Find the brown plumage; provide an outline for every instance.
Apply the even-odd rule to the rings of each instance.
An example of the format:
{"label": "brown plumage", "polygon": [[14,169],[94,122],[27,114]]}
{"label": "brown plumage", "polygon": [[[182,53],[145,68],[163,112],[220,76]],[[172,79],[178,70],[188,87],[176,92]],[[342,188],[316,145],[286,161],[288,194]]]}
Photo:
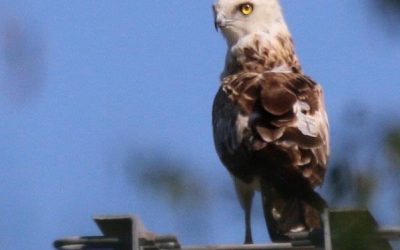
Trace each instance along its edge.
{"label": "brown plumage", "polygon": [[[321,228],[319,214],[326,205],[324,200],[312,189],[322,184],[326,170],[328,143],[326,118],[323,108],[321,88],[308,77],[298,73],[279,73],[271,72],[257,73],[242,71],[224,78],[220,89],[215,99],[213,114],[214,135],[216,147],[221,159],[232,174],[242,182],[259,187],[263,193],[265,206],[270,207],[265,211],[271,236],[278,241],[287,239],[285,234],[293,230],[307,230]],[[280,220],[274,219],[273,211]]]}
{"label": "brown plumage", "polygon": [[[238,196],[245,213],[246,234],[245,243],[252,243],[250,216],[251,206],[255,190],[261,191],[265,218],[272,241],[283,241],[288,240],[287,234],[292,232],[307,231],[321,228],[320,212],[327,206],[324,200],[314,189],[323,183],[329,152],[328,120],[325,112],[323,95],[321,87],[309,77],[303,74],[300,64],[294,50],[293,42],[281,16],[278,2],[274,0],[253,0],[254,15],[277,15],[272,23],[273,29],[266,24],[265,30],[255,32],[251,27],[248,34],[241,38],[236,36],[243,28],[235,30],[235,26],[225,25],[225,16],[224,8],[230,10],[232,4],[241,7],[241,1],[220,0],[215,6],[216,20],[227,38],[229,48],[225,69],[222,75],[220,88],[215,98],[213,108],[213,130],[216,149],[221,160],[233,177]],[[263,23],[253,25],[264,29]],[[257,7],[266,9],[255,13]],[[277,14],[270,11],[276,8]]]}
{"label": "brown plumage", "polygon": [[[294,168],[307,178],[313,187],[322,184],[326,168],[327,135],[326,118],[323,110],[322,91],[320,87],[307,76],[297,73],[279,73],[271,72],[257,73],[242,71],[226,77],[222,81],[222,91],[238,109],[241,115],[251,117],[247,125],[249,130],[243,139],[248,145],[248,149],[259,151],[272,144],[281,147],[290,157]],[[319,126],[312,129],[306,126]],[[314,124],[300,124],[309,122]]]}

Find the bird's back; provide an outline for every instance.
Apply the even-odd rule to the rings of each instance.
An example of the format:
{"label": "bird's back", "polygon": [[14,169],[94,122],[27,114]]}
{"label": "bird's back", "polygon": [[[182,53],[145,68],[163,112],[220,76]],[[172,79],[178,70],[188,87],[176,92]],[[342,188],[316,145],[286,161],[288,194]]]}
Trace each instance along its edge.
{"label": "bird's back", "polygon": [[268,174],[272,172],[280,172],[282,168],[298,174],[313,187],[322,184],[326,168],[329,147],[328,124],[323,102],[323,95],[320,87],[307,76],[297,73],[287,73],[267,72],[263,73],[245,72],[240,72],[224,78],[221,88],[215,98],[213,112],[213,121],[215,144],[221,159],[232,173],[245,176]]}
{"label": "bird's back", "polygon": [[[319,213],[326,205],[324,201],[313,189],[323,182],[329,152],[328,123],[324,107],[322,89],[308,77],[300,73],[258,72],[241,71],[223,78],[221,87],[214,100],[213,113],[213,122],[215,145],[220,158],[232,175],[246,183],[251,184],[258,181],[264,196],[264,206],[268,206],[268,211],[275,211],[275,215],[285,220],[277,224],[272,213],[268,217],[269,228],[272,238],[275,230],[278,236],[297,227],[316,228],[320,226]],[[308,211],[308,217],[299,211]]]}

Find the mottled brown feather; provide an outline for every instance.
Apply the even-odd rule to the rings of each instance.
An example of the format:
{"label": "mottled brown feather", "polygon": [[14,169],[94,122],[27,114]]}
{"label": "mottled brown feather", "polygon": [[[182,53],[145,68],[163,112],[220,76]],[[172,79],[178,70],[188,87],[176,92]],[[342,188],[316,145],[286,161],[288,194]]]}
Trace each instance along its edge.
{"label": "mottled brown feather", "polygon": [[312,189],[323,183],[329,151],[328,123],[325,112],[322,90],[313,80],[303,74],[301,66],[294,50],[293,41],[283,22],[276,25],[284,25],[280,29],[257,32],[244,36],[230,47],[227,55],[225,68],[222,74],[222,84],[215,98],[213,108],[213,125],[214,141],[219,157],[234,178],[249,186],[238,193],[246,214],[246,242],[251,243],[250,216],[251,200],[242,198],[252,189],[259,189],[262,194],[264,212],[271,239],[275,241],[287,240],[286,234],[299,226],[304,226],[304,230],[321,228],[320,213],[328,204]]}
{"label": "mottled brown feather", "polygon": [[[242,113],[250,116],[249,130],[254,132],[242,140],[247,140],[246,144],[254,146],[253,150],[260,150],[270,144],[276,145],[286,152],[292,160],[292,167],[306,178],[312,186],[321,185],[323,181],[326,167],[326,163],[328,155],[327,126],[325,117],[315,118],[318,123],[314,126],[320,126],[315,135],[306,134],[297,126],[300,115],[314,119],[313,117],[319,114],[325,114],[323,104],[322,93],[320,87],[308,77],[299,73],[283,73],[273,72],[257,73],[243,71],[225,78],[224,78],[222,87],[225,92],[233,103],[237,104]],[[306,108],[301,114],[295,114],[294,105],[300,102],[305,104]],[[260,140],[266,142],[260,144]]]}
{"label": "mottled brown feather", "polygon": [[281,86],[279,79],[274,79],[272,76],[268,81],[269,84],[262,87],[262,90],[260,94],[260,100],[264,109],[268,112],[274,115],[279,116],[283,115],[287,113],[293,109],[293,105],[298,100],[294,93],[288,89]]}

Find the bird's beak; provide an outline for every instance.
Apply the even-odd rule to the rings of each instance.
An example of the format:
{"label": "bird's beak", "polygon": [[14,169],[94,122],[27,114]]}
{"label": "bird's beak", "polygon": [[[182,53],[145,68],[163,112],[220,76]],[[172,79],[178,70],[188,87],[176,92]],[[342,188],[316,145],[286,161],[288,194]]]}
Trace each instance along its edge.
{"label": "bird's beak", "polygon": [[214,23],[216,31],[218,32],[220,28],[222,28],[226,26],[226,19],[224,15],[220,13],[215,13],[215,19]]}
{"label": "bird's beak", "polygon": [[217,32],[218,32],[220,28],[222,28],[226,26],[226,19],[224,15],[221,11],[219,11],[217,6],[215,4],[213,7],[214,21],[214,25]]}
{"label": "bird's beak", "polygon": [[214,7],[214,23],[215,29],[218,33],[219,29],[218,22],[217,21],[217,17],[218,15],[216,10],[215,9]]}
{"label": "bird's beak", "polygon": [[214,18],[214,25],[217,32],[219,31],[219,28],[217,22],[217,12],[216,5],[214,5],[212,6]]}

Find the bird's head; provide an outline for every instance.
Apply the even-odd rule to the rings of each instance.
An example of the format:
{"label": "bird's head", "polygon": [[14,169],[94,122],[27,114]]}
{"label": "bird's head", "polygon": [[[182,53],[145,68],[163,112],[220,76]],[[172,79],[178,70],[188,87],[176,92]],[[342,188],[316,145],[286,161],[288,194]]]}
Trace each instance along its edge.
{"label": "bird's head", "polygon": [[217,30],[220,29],[227,40],[228,44],[231,46],[237,43],[240,38],[253,33],[270,33],[277,29],[287,29],[282,13],[279,0],[217,0],[213,6],[215,21],[215,26]]}

